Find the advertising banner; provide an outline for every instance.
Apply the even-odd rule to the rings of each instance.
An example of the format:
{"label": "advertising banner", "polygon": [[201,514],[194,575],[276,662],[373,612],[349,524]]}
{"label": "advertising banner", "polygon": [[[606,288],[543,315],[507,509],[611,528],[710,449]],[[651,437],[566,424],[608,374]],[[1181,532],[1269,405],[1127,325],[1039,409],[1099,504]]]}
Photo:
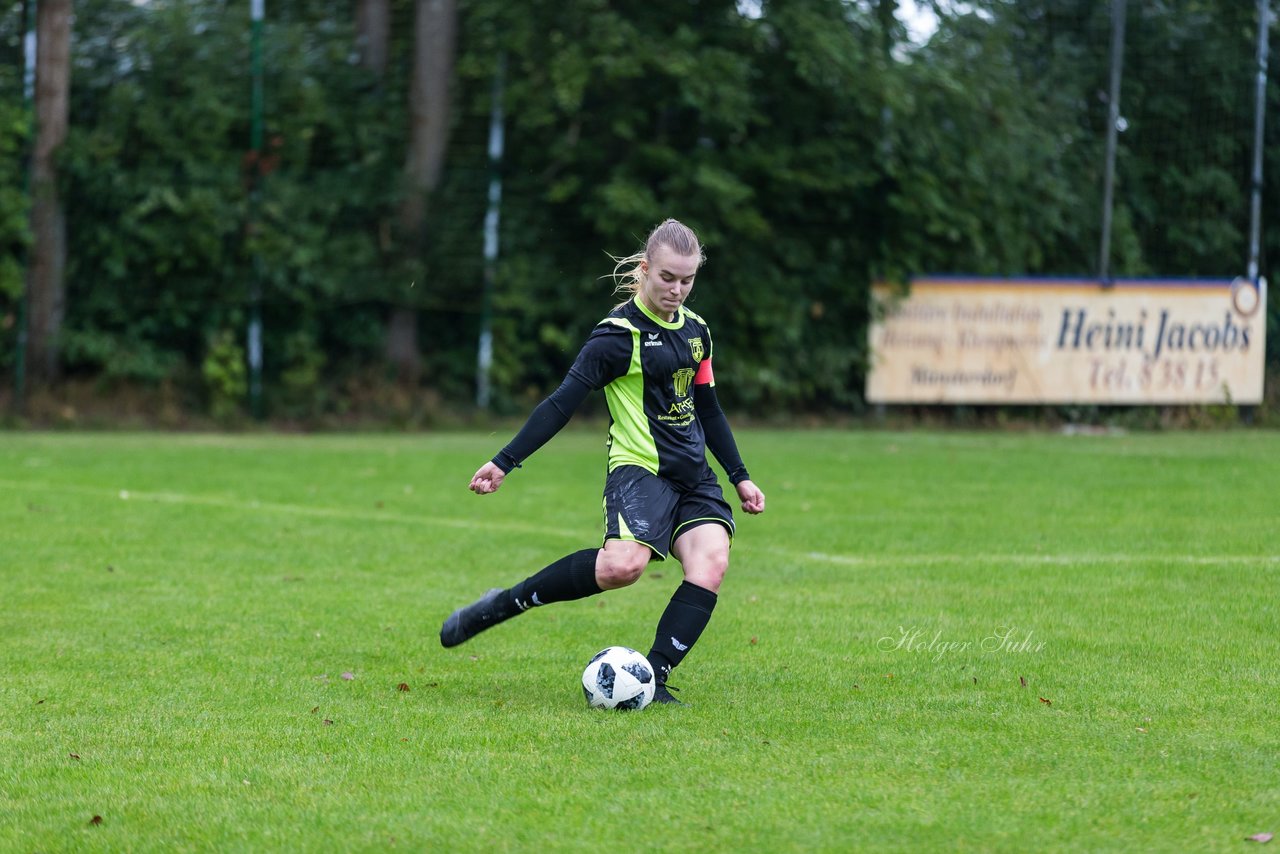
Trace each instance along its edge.
{"label": "advertising banner", "polygon": [[1246,280],[1117,280],[1105,287],[1096,281],[1061,279],[936,278],[914,279],[905,293],[881,285],[873,288],[873,321],[870,331],[871,364],[865,398],[872,403],[983,404],[1092,403],[1127,404],[1259,403],[1262,399],[1265,355],[1266,289]]}

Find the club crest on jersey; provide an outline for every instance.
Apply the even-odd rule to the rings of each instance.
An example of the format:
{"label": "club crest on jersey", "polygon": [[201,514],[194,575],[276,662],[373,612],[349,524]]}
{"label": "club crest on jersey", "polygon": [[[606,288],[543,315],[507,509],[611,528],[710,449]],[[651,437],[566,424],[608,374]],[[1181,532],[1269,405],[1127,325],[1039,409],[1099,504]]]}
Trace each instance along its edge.
{"label": "club crest on jersey", "polygon": [[703,360],[705,353],[702,338],[700,337],[687,339],[691,350],[692,356],[695,362],[700,362]]}
{"label": "club crest on jersey", "polygon": [[695,375],[695,371],[690,368],[682,368],[673,373],[673,388],[675,393],[678,398],[683,398],[687,396],[691,384]]}

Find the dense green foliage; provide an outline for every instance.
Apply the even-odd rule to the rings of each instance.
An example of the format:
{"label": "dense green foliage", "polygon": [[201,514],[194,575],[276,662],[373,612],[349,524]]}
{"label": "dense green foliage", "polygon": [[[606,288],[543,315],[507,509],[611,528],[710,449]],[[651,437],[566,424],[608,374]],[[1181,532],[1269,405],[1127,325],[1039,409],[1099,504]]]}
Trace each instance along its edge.
{"label": "dense green foliage", "polygon": [[[449,155],[422,234],[400,235],[392,225],[403,191],[413,4],[392,0],[391,63],[380,79],[357,62],[351,2],[269,3],[265,43],[267,146],[259,159],[249,156],[250,49],[247,5],[229,2],[85,0],[76,4],[71,136],[61,158],[71,241],[63,360],[71,373],[196,388],[209,408],[219,394],[201,378],[243,340],[250,283],[259,276],[264,288],[267,386],[272,412],[304,414],[335,405],[360,379],[380,373],[387,312],[394,305],[418,308],[425,385],[459,404],[471,396],[480,311],[489,111],[498,56],[506,57],[506,129],[500,262],[497,267],[494,386],[500,407],[519,405],[554,386],[593,321],[610,306],[609,256],[633,252],[652,223],[674,214],[698,228],[710,256],[691,305],[710,319],[722,349],[725,396],[757,410],[859,408],[868,282],[928,272],[1090,275],[1097,270],[1109,20],[1106,3],[986,0],[944,17],[930,42],[913,46],[882,6],[827,0],[762,3],[756,17],[732,0],[622,6],[595,0],[520,3],[462,0]],[[1253,109],[1254,5],[1180,0],[1130,5],[1112,275],[1231,276],[1245,271]],[[23,237],[20,151],[28,126],[16,99],[0,98],[0,370],[11,375]],[[17,56],[18,14],[0,20],[0,46]],[[1264,215],[1264,248],[1280,246],[1280,222]],[[1271,131],[1266,174],[1280,175],[1280,150]],[[17,93],[18,79],[0,63],[0,89]],[[1273,179],[1263,211],[1280,210]],[[1275,128],[1280,98],[1271,86],[1269,111]],[[261,210],[249,200],[260,180]]]}
{"label": "dense green foliage", "polygon": [[[26,180],[23,165],[23,154],[29,134],[29,117],[22,107],[22,63],[15,59],[14,33],[4,33],[5,38],[0,43],[5,58],[13,61],[0,62],[0,371],[8,370],[11,364],[17,325],[16,308],[23,290],[23,267],[28,241],[27,228]],[[20,7],[14,6],[10,9],[11,17],[21,19]]]}
{"label": "dense green foliage", "polygon": [[590,655],[609,643],[647,647],[680,574],[677,566],[654,563],[631,588],[538,609],[450,651],[441,649],[435,632],[451,609],[598,538],[601,432],[568,430],[484,499],[464,492],[472,471],[495,450],[492,435],[434,432],[393,437],[24,433],[0,442],[0,674],[0,851],[41,851],[567,851],[775,852],[912,851],[1251,851],[1244,837],[1275,830],[1280,794],[1276,779],[1280,530],[1273,522],[1280,435],[1273,431],[1085,436],[858,431],[739,432],[753,475],[770,496],[766,514],[742,519],[712,623],[672,678],[689,706],[613,714],[587,709],[576,680]]}

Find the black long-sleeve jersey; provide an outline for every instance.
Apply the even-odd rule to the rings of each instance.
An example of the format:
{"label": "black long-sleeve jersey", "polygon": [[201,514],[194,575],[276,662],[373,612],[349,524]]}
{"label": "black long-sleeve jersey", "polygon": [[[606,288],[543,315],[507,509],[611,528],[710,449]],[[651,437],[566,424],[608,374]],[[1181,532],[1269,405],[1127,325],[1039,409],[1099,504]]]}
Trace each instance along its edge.
{"label": "black long-sleeve jersey", "polygon": [[537,407],[520,433],[493,461],[507,472],[540,447],[564,425],[590,390],[604,389],[611,417],[609,432],[609,471],[623,465],[637,465],[680,486],[691,487],[707,477],[706,448],[710,448],[735,485],[749,477],[714,391],[711,333],[704,319],[682,306],[672,321],[665,321],[650,311],[636,298],[610,312],[594,329],[557,392]]}

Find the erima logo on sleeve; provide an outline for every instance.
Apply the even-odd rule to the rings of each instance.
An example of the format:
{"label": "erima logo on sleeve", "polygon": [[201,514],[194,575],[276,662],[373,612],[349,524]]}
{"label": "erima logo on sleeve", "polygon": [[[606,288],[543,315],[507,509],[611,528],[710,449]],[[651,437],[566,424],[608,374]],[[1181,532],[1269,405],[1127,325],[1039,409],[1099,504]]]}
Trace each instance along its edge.
{"label": "erima logo on sleeve", "polygon": [[644,342],[644,346],[647,347],[663,346],[663,342],[658,340],[660,336],[659,333],[647,333],[648,340]]}

